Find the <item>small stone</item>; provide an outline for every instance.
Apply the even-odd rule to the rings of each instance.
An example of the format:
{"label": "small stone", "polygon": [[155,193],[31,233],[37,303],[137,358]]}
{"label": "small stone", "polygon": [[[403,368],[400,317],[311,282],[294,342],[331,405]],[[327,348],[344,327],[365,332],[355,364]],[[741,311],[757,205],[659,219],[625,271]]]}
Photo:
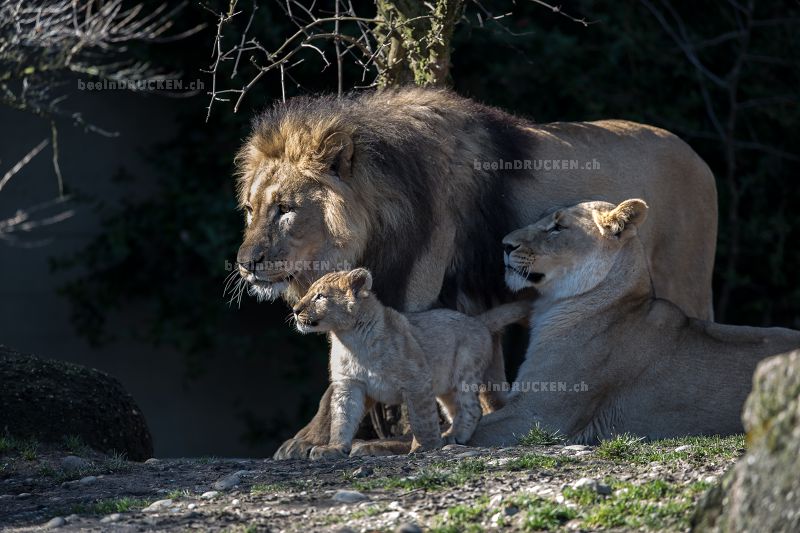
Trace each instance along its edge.
{"label": "small stone", "polygon": [[400,524],[395,530],[395,533],[423,533],[423,530],[417,524],[411,523]]}
{"label": "small stone", "polygon": [[563,448],[566,450],[578,452],[576,451],[586,451],[590,449],[590,447],[585,445],[568,445]]}
{"label": "small stone", "polygon": [[143,512],[157,512],[165,509],[172,505],[173,501],[170,499],[159,500],[154,502],[147,507],[143,509]]}
{"label": "small stone", "polygon": [[187,505],[187,509],[190,510],[194,510],[197,506],[197,504],[193,503],[191,503]]}
{"label": "small stone", "polygon": [[46,529],[53,529],[63,527],[68,522],[62,517],[54,517],[43,526]]}
{"label": "small stone", "polygon": [[143,463],[146,465],[157,465],[161,463],[161,462],[159,459],[155,458],[149,458]]}
{"label": "small stone", "polygon": [[368,497],[361,493],[357,491],[347,490],[339,490],[333,495],[332,499],[335,501],[345,503],[354,503],[366,500]]}
{"label": "small stone", "polygon": [[115,513],[107,515],[100,520],[101,523],[110,523],[119,521],[122,517],[123,516],[119,513]]}
{"label": "small stone", "polygon": [[679,446],[674,449],[674,452],[683,452],[691,450],[692,446],[690,445],[681,445],[683,446]]}
{"label": "small stone", "polygon": [[90,463],[86,460],[76,456],[70,455],[63,458],[61,464],[62,468],[66,471],[71,472],[85,469],[89,467]]}
{"label": "small stone", "polygon": [[213,488],[220,491],[224,490],[228,490],[238,485],[241,481],[240,477],[236,474],[232,474],[222,478],[213,484]]}
{"label": "small stone", "polygon": [[367,466],[361,466],[355,470],[352,475],[356,478],[363,478],[371,475],[375,472],[371,467]]}
{"label": "small stone", "polygon": [[465,451],[467,452],[460,453],[455,456],[457,458],[466,458],[475,457],[480,455],[480,452],[476,451]]}
{"label": "small stone", "polygon": [[238,506],[240,504],[240,500],[238,499],[234,499],[231,501],[231,505],[234,506]]}
{"label": "small stone", "polygon": [[570,486],[574,489],[584,489],[584,488],[596,491],[597,487],[599,484],[597,480],[590,478],[585,477],[577,480]]}
{"label": "small stone", "polygon": [[502,502],[504,497],[503,494],[496,494],[490,498],[489,505],[490,507],[495,508],[500,506]]}
{"label": "small stone", "polygon": [[92,483],[96,482],[98,478],[95,476],[88,476],[84,477],[79,480],[79,484],[84,485],[92,484]]}
{"label": "small stone", "polygon": [[201,496],[201,499],[207,499],[209,500],[214,498],[220,493],[217,491],[206,491],[208,492],[204,492]]}
{"label": "small stone", "polygon": [[78,519],[79,517],[79,515],[75,514],[71,514],[67,516],[66,515],[65,519],[68,523]]}
{"label": "small stone", "polygon": [[469,447],[459,444],[448,444],[443,447],[442,450],[449,451],[460,451],[465,449]]}

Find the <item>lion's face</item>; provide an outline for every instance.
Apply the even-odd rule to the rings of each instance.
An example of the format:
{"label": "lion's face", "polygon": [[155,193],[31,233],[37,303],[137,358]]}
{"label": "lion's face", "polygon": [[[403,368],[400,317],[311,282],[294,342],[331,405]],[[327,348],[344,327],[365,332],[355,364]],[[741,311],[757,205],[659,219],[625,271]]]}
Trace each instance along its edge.
{"label": "lion's face", "polygon": [[[344,207],[349,200],[347,186],[337,172],[343,157],[351,157],[353,149],[343,154],[343,144],[350,142],[348,138],[328,138],[323,148],[309,149],[292,158],[285,146],[271,151],[263,146],[269,140],[255,135],[245,146],[240,156],[243,160],[239,185],[239,200],[245,215],[244,238],[237,255],[239,273],[250,285],[250,293],[260,299],[274,299],[282,295],[292,301],[305,291],[309,285],[323,274],[351,261],[359,252],[359,241],[351,237],[351,223]],[[295,295],[287,297],[287,291]]]}
{"label": "lion's face", "polygon": [[356,323],[360,302],[368,297],[372,282],[371,274],[367,270],[359,268],[349,272],[337,272],[326,274],[312,284],[308,291],[293,308],[294,317],[297,329],[302,333],[347,330],[352,328]]}
{"label": "lion's face", "polygon": [[503,241],[505,251],[506,283],[512,290],[517,291],[527,287],[535,287],[541,294],[559,297],[570,297],[590,290],[608,275],[617,254],[628,238],[636,234],[636,226],[645,220],[647,205],[642,200],[627,200],[618,206],[605,202],[587,202],[559,210],[531,225],[508,234]]}

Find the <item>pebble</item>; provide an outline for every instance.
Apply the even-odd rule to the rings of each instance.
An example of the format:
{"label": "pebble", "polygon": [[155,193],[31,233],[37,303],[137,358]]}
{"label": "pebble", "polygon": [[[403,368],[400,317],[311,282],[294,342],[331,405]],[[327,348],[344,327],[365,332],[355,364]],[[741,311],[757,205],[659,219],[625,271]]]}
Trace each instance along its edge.
{"label": "pebble", "polygon": [[585,445],[568,445],[564,447],[565,450],[574,451],[585,451],[590,450],[590,447]]}
{"label": "pebble", "polygon": [[53,529],[63,527],[68,522],[62,517],[54,517],[43,526],[46,529]]}
{"label": "pebble", "polygon": [[92,484],[92,483],[96,482],[98,478],[95,476],[88,476],[84,477],[79,480],[79,484],[84,485]]}
{"label": "pebble", "polygon": [[240,504],[240,500],[238,499],[234,499],[231,501],[231,505],[234,506],[238,506]]}
{"label": "pebble", "polygon": [[240,476],[235,473],[222,478],[213,484],[213,488],[217,490],[227,490],[231,489],[236,486],[241,482]]}
{"label": "pebble", "polygon": [[467,452],[460,453],[455,456],[455,458],[466,458],[475,457],[481,455],[480,452],[476,451],[465,451]]}
{"label": "pebble", "polygon": [[395,533],[423,533],[423,530],[417,524],[411,523],[400,524],[395,530]]}
{"label": "pebble", "polygon": [[123,516],[119,513],[113,513],[104,517],[99,521],[102,523],[110,523],[119,521],[122,517]]}
{"label": "pebble", "polygon": [[679,446],[674,449],[674,452],[681,452],[688,451],[693,447],[690,445],[681,445],[683,446]]}
{"label": "pebble", "polygon": [[333,495],[332,499],[335,501],[345,503],[354,503],[366,500],[368,497],[361,493],[357,491],[347,490],[339,490]]}
{"label": "pebble", "polygon": [[86,460],[76,456],[70,455],[63,458],[61,464],[62,468],[67,471],[74,471],[83,469],[88,468],[90,463]]}
{"label": "pebble", "polygon": [[143,463],[146,465],[156,465],[161,463],[161,461],[159,459],[155,458],[149,458]]}
{"label": "pebble", "polygon": [[580,489],[585,488],[593,491],[599,494],[603,495],[607,495],[611,493],[611,488],[607,485],[601,483],[595,479],[589,478],[581,478],[574,483],[570,486],[574,489]]}
{"label": "pebble", "polygon": [[371,467],[367,466],[361,466],[355,470],[352,475],[356,478],[363,478],[371,475],[375,472]]}
{"label": "pebble", "polygon": [[143,509],[143,512],[157,512],[163,510],[168,507],[172,505],[173,501],[170,499],[159,500],[154,502],[147,507]]}
{"label": "pebble", "polygon": [[208,492],[204,492],[201,496],[202,499],[212,499],[216,497],[219,493],[218,491],[206,491]]}
{"label": "pebble", "polygon": [[193,503],[191,503],[187,505],[187,509],[190,510],[194,510],[197,506],[197,504]]}

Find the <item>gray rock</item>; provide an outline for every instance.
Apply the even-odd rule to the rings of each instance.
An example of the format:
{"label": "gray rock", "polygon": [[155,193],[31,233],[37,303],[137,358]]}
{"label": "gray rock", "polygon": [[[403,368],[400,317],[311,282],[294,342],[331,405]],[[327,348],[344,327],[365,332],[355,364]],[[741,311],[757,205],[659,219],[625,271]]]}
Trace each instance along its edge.
{"label": "gray rock", "polygon": [[331,497],[335,501],[345,503],[355,503],[369,499],[367,496],[357,491],[347,490],[339,490]]}
{"label": "gray rock", "polygon": [[412,523],[400,524],[395,530],[395,533],[423,533],[423,529],[416,524]]}
{"label": "gray rock", "polygon": [[62,517],[54,517],[43,526],[46,529],[54,529],[62,527],[68,522]]}
{"label": "gray rock", "polygon": [[742,420],[747,433],[748,451],[724,477],[721,483],[710,490],[702,499],[692,520],[694,532],[800,531],[800,435],[800,349],[785,354],[769,358],[759,364],[753,377],[753,389],[745,404]]}
{"label": "gray rock", "polygon": [[367,477],[373,474],[374,470],[368,466],[361,466],[354,471],[352,475],[356,478],[362,478]]}
{"label": "gray rock", "polygon": [[585,445],[568,445],[564,447],[565,450],[574,451],[585,451],[590,450],[590,447]]}
{"label": "gray rock", "polygon": [[154,502],[147,507],[141,510],[146,513],[154,512],[158,512],[164,510],[172,505],[173,501],[170,499],[159,500]]}
{"label": "gray rock", "polygon": [[587,489],[595,492],[601,495],[608,495],[612,493],[610,486],[606,485],[595,479],[589,478],[581,478],[569,486],[571,486],[574,489]]}
{"label": "gray rock", "polygon": [[145,465],[157,465],[161,463],[161,462],[159,459],[155,458],[150,458],[145,461],[144,462]]}
{"label": "gray rock", "polygon": [[683,446],[679,446],[674,449],[674,452],[682,452],[691,450],[692,446],[690,445],[681,445]]}
{"label": "gray rock", "polygon": [[214,498],[220,493],[217,491],[206,491],[208,492],[204,492],[201,496],[201,499],[207,499],[209,500]]}
{"label": "gray rock", "polygon": [[89,461],[79,457],[72,455],[64,457],[61,462],[61,465],[64,470],[68,472],[72,472],[87,469],[90,465]]}
{"label": "gray rock", "polygon": [[467,451],[456,455],[455,458],[466,458],[475,457],[480,455],[480,452],[476,451],[472,450],[474,451]]}
{"label": "gray rock", "polygon": [[98,478],[95,476],[87,476],[85,477],[84,477],[79,480],[79,484],[84,485],[88,485],[96,482]]}
{"label": "gray rock", "polygon": [[238,485],[241,481],[240,476],[235,473],[222,478],[213,484],[213,488],[219,491],[225,490],[229,490],[233,488]]}
{"label": "gray rock", "polygon": [[118,513],[114,513],[108,515],[104,517],[99,521],[102,523],[111,523],[119,521],[122,517],[122,514]]}
{"label": "gray rock", "polygon": [[23,492],[24,493],[19,493],[17,496],[18,499],[24,499],[31,498],[33,495],[31,493]]}

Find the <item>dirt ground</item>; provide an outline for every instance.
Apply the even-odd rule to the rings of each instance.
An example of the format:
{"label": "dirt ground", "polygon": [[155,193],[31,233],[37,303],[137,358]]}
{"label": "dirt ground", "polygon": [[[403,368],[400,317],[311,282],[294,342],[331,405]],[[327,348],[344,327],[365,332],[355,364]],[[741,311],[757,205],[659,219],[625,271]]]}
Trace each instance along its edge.
{"label": "dirt ground", "polygon": [[407,456],[355,458],[332,462],[276,461],[269,459],[152,459],[143,464],[74,447],[70,450],[20,445],[8,448],[0,457],[0,528],[4,531],[34,531],[42,528],[81,531],[378,531],[585,530],[686,530],[696,501],[744,451],[741,438],[712,441],[666,441],[647,445],[631,440],[595,447],[554,444],[492,449],[451,446],[439,451]]}

